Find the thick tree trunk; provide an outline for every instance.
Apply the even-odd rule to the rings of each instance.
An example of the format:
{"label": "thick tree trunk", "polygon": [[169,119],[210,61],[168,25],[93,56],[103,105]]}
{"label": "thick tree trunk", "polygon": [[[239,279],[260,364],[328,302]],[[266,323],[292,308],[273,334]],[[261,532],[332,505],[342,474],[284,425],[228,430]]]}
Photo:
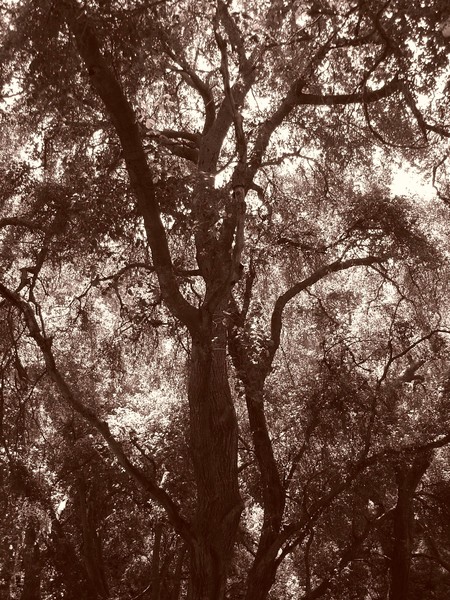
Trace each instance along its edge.
{"label": "thick tree trunk", "polygon": [[249,573],[247,583],[247,590],[245,600],[266,600],[271,589],[275,581],[277,569],[278,567],[274,558],[269,558],[267,559],[263,556],[256,558]]}
{"label": "thick tree trunk", "polygon": [[407,600],[409,589],[411,555],[414,539],[414,514],[413,505],[415,492],[420,481],[430,464],[432,459],[431,454],[420,454],[410,464],[404,463],[398,466],[396,475],[398,488],[397,503],[394,512],[394,544],[391,559],[389,600]]}
{"label": "thick tree trunk", "polygon": [[190,600],[220,600],[225,597],[226,583],[242,507],[238,484],[237,455],[238,426],[229,386],[226,355],[226,330],[221,313],[215,320],[204,340],[194,340],[191,353],[189,387],[191,453],[197,489],[197,504],[194,529],[195,535],[191,549]]}

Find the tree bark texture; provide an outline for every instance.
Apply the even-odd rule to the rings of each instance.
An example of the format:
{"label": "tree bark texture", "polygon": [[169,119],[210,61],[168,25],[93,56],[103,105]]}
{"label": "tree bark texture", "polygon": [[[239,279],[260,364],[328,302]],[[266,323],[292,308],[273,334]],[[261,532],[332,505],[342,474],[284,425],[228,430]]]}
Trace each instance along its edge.
{"label": "tree bark texture", "polygon": [[410,464],[404,463],[398,466],[396,475],[398,490],[397,502],[394,512],[394,544],[391,559],[389,600],[407,600],[409,591],[411,556],[414,539],[414,495],[420,481],[432,461],[432,454],[420,454]]}
{"label": "tree bark texture", "polygon": [[189,391],[191,453],[197,492],[197,503],[194,527],[194,539],[191,549],[191,565],[190,600],[220,600],[224,598],[227,574],[230,564],[242,507],[238,484],[237,455],[238,426],[228,379],[226,351],[226,327],[223,321],[223,314],[218,313],[213,320],[209,334],[202,340],[193,340],[190,362]]}

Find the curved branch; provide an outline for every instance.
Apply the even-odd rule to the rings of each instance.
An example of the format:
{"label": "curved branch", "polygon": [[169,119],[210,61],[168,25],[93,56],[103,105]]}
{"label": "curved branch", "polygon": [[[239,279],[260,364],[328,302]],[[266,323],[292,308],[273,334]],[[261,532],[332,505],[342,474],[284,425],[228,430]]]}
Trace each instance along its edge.
{"label": "curved branch", "polygon": [[348,94],[311,94],[302,92],[307,82],[302,78],[297,79],[292,85],[284,99],[269,119],[262,124],[255,142],[249,170],[247,176],[247,185],[249,186],[262,162],[262,158],[266,150],[272,135],[277,128],[291,112],[295,107],[303,105],[330,106],[353,104],[368,104],[373,103],[390,96],[399,91],[399,82],[397,76],[382,87],[376,90],[369,90],[365,88],[361,91]]}
{"label": "curved branch", "polygon": [[389,257],[366,256],[368,257],[349,259],[344,261],[338,260],[320,268],[307,278],[300,282],[294,285],[278,298],[275,304],[271,319],[271,329],[272,353],[273,355],[279,346],[282,327],[282,318],[284,309],[287,303],[297,295],[330,274],[357,266],[368,266],[385,261]]}
{"label": "curved branch", "polygon": [[369,104],[380,100],[390,96],[399,90],[399,83],[397,77],[395,78],[377,90],[364,90],[349,94],[313,94],[303,93],[297,94],[296,101],[296,105],[327,105],[331,106],[338,105],[359,104],[364,103]]}
{"label": "curved branch", "polygon": [[30,335],[34,340],[39,348],[44,359],[48,374],[56,386],[65,403],[69,406],[96,430],[103,438],[113,454],[123,468],[153,500],[159,504],[165,510],[168,517],[177,532],[187,541],[192,541],[192,534],[189,524],[181,515],[178,507],[165,490],[158,486],[154,480],[150,478],[130,461],[120,442],[112,434],[106,421],[101,420],[95,412],[81,401],[69,385],[59,369],[51,348],[52,344],[51,338],[45,337],[42,333],[37,321],[32,307],[20,297],[21,296],[0,283],[0,294],[6,301],[17,309],[23,317]]}

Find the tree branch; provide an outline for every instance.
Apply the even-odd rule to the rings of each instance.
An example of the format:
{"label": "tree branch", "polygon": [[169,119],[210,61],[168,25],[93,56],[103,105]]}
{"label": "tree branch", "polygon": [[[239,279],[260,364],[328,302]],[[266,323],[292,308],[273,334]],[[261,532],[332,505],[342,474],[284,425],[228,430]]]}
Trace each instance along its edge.
{"label": "tree branch", "polygon": [[159,134],[164,136],[170,139],[183,139],[192,143],[198,148],[202,137],[198,134],[185,131],[178,131],[167,129],[163,129]]}
{"label": "tree branch", "polygon": [[439,550],[437,543],[429,536],[426,537],[434,553],[434,556],[430,556],[422,553],[415,554],[412,556],[423,556],[430,559],[430,560],[434,560],[438,562],[446,571],[450,573],[450,561],[444,558]]}
{"label": "tree branch", "polygon": [[307,105],[318,105],[331,106],[353,104],[369,104],[388,97],[399,91],[399,82],[396,76],[395,78],[377,90],[369,90],[365,87],[362,91],[349,94],[310,94],[302,92],[307,82],[302,78],[297,79],[292,85],[284,99],[272,115],[261,127],[255,142],[246,181],[247,187],[250,185],[257,171],[261,165],[263,156],[266,150],[273,133],[277,128],[296,106]]}
{"label": "tree branch", "polygon": [[282,327],[282,317],[284,309],[287,303],[297,295],[330,274],[357,266],[368,266],[385,261],[389,257],[366,256],[368,257],[349,259],[344,261],[338,260],[320,268],[307,278],[291,287],[277,299],[271,318],[271,329],[272,351],[273,355],[279,346]]}
{"label": "tree branch", "polygon": [[4,218],[0,219],[0,229],[8,226],[12,226],[23,227],[28,229],[32,231],[43,231],[44,229],[43,227],[28,220],[20,217],[12,217],[8,218]]}
{"label": "tree branch", "polygon": [[377,90],[364,90],[360,92],[356,92],[349,94],[313,94],[303,93],[297,94],[296,101],[296,105],[327,105],[331,106],[338,105],[344,105],[360,103],[364,103],[369,104],[380,100],[390,96],[399,90],[399,83],[397,78],[395,78]]}
{"label": "tree branch", "polygon": [[155,191],[152,174],[148,165],[136,117],[133,110],[112,70],[107,63],[101,51],[94,31],[85,13],[74,0],[64,0],[62,4],[69,29],[73,33],[79,53],[87,68],[93,88],[95,89],[112,121],[121,144],[131,184],[137,199],[138,208],[143,218],[148,240],[151,250],[154,264],[164,299],[171,312],[192,331],[196,331],[198,326],[198,312],[182,295],[175,277],[166,233],[160,217],[160,210]]}
{"label": "tree branch", "polygon": [[[390,367],[397,360],[405,356],[418,345],[425,341],[430,339],[434,335],[439,333],[450,334],[449,330],[438,328],[431,331],[410,344],[409,346],[395,355],[393,355],[392,348],[392,344],[390,347],[390,356],[383,370],[383,372],[377,384],[378,388],[386,378]],[[413,380],[407,377],[413,376],[415,371],[423,365],[425,361],[424,362],[413,364],[400,376],[399,381],[402,382],[407,382]]]}
{"label": "tree branch", "polygon": [[202,135],[206,135],[213,124],[216,116],[214,97],[212,91],[208,85],[200,78],[196,72],[181,55],[180,51],[175,52],[168,41],[164,31],[160,27],[159,32],[160,38],[165,52],[173,62],[181,67],[183,79],[188,85],[197,91],[202,98],[205,110],[205,120],[203,128]]}
{"label": "tree branch", "polygon": [[214,122],[211,128],[203,138],[200,149],[198,166],[200,170],[206,173],[212,174],[216,172],[217,163],[224,140],[231,125],[235,120],[236,110],[240,107],[256,78],[256,62],[257,50],[253,52],[250,58],[246,57],[240,32],[229,13],[224,1],[219,1],[215,18],[215,29],[216,39],[221,55],[223,69],[223,52],[220,46],[220,35],[217,36],[219,23],[221,21],[232,45],[236,48],[239,58],[239,76],[228,92],[225,89],[225,96],[221,104]]}
{"label": "tree branch", "polygon": [[0,283],[0,295],[18,310],[24,319],[30,335],[34,340],[39,348],[44,359],[48,374],[56,386],[65,403],[69,406],[94,428],[103,438],[115,457],[123,468],[153,500],[163,507],[176,531],[188,542],[192,540],[192,535],[189,524],[181,515],[177,506],[164,489],[160,488],[157,484],[130,461],[121,444],[112,434],[106,421],[101,420],[93,410],[84,404],[68,384],[58,367],[51,348],[52,340],[43,335],[36,319],[33,309],[21,296]]}
{"label": "tree branch", "polygon": [[227,4],[222,0],[218,0],[218,16],[229,39],[231,45],[238,55],[239,61],[240,72],[246,70],[251,66],[249,60],[246,55],[244,43],[238,27],[235,21],[229,12]]}
{"label": "tree branch", "polygon": [[[177,139],[174,135],[170,137],[162,133],[160,134],[150,134],[146,136],[146,138],[155,140],[162,146],[166,148],[174,155],[187,160],[196,164],[198,160],[198,149],[189,144],[178,143],[175,139]],[[180,135],[176,137],[185,139],[185,136]]]}

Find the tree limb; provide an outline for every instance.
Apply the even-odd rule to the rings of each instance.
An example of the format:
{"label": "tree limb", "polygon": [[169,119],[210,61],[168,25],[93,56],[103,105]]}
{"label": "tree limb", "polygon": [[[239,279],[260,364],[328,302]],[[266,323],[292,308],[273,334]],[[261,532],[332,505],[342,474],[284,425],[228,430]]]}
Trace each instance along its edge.
{"label": "tree limb", "polygon": [[198,166],[200,170],[206,173],[214,174],[223,143],[231,125],[235,120],[236,109],[240,107],[256,78],[256,66],[258,50],[252,53],[251,57],[247,59],[243,50],[242,42],[239,30],[229,14],[225,2],[219,1],[215,21],[215,33],[222,59],[223,67],[223,52],[220,46],[220,36],[217,37],[219,21],[223,23],[232,44],[237,47],[239,58],[239,76],[228,92],[225,90],[225,96],[221,104],[214,122],[207,134],[204,135],[200,149]]}
{"label": "tree limb", "polygon": [[51,338],[45,337],[42,333],[35,316],[33,309],[21,296],[0,283],[0,294],[6,301],[17,309],[23,317],[30,335],[34,340],[39,348],[44,359],[48,374],[58,389],[63,400],[69,406],[94,428],[103,438],[115,457],[123,468],[153,500],[163,507],[176,531],[187,541],[192,541],[192,535],[189,524],[181,515],[177,506],[164,489],[160,488],[157,484],[130,461],[121,444],[112,434],[106,421],[101,420],[95,412],[81,401],[67,382],[58,367],[51,348],[52,344]]}
{"label": "tree limb", "polygon": [[148,240],[151,250],[154,264],[164,299],[171,312],[192,331],[196,331],[198,326],[198,312],[182,295],[176,280],[165,230],[161,220],[159,204],[156,195],[152,174],[148,165],[136,117],[133,110],[112,70],[104,58],[94,31],[83,9],[78,6],[75,0],[64,0],[62,4],[69,29],[73,34],[81,57],[88,71],[93,88],[95,89],[112,121],[121,144],[131,184],[137,199],[138,208],[143,218]]}
{"label": "tree limb", "polygon": [[450,573],[450,561],[443,557],[435,541],[429,536],[427,536],[427,540],[429,543],[434,553],[433,557],[423,553],[417,553],[412,556],[423,556],[430,559],[430,560],[434,560],[438,562],[446,571]]}
{"label": "tree limb", "polygon": [[296,105],[326,105],[330,106],[363,103],[369,104],[380,100],[390,96],[399,90],[399,83],[396,77],[378,90],[369,90],[365,89],[360,92],[356,92],[348,94],[318,94],[298,93],[296,99]]}
{"label": "tree limb", "polygon": [[23,227],[28,229],[32,231],[42,231],[45,229],[40,225],[36,224],[21,217],[12,217],[8,218],[4,218],[0,219],[0,229],[8,226],[12,226]]}
{"label": "tree limb", "polygon": [[[150,139],[156,140],[160,145],[166,148],[174,155],[194,163],[197,164],[198,158],[198,149],[188,144],[179,143],[175,140],[175,136],[170,137],[162,133],[160,134],[151,134],[146,137]],[[185,137],[180,135],[178,138]]]}
{"label": "tree limb", "polygon": [[[408,354],[413,349],[418,345],[425,341],[430,339],[433,336],[440,333],[450,334],[450,330],[439,328],[431,331],[410,344],[407,348],[394,355],[392,351],[392,345],[390,348],[390,355],[377,385],[379,387],[386,378],[390,367],[391,367],[392,363]],[[400,382],[406,382],[412,380],[407,378],[408,375],[412,375],[414,370],[410,367],[399,379]],[[417,363],[415,371],[416,370],[425,363],[419,364]]]}
{"label": "tree limb", "polygon": [[246,181],[247,188],[251,183],[262,162],[262,158],[266,150],[273,133],[295,107],[303,105],[330,106],[353,104],[369,104],[388,97],[399,91],[399,83],[396,77],[382,87],[376,90],[369,90],[365,88],[361,91],[348,94],[311,94],[302,92],[307,82],[304,78],[299,78],[293,83],[284,99],[269,119],[262,124],[255,142]]}
{"label": "tree limb", "polygon": [[213,124],[215,120],[216,114],[214,98],[212,91],[208,85],[200,78],[196,72],[181,55],[180,50],[174,51],[170,44],[164,31],[159,27],[159,35],[165,52],[173,62],[181,67],[184,81],[191,87],[197,91],[201,97],[203,101],[205,112],[205,120],[203,128],[202,135],[206,135]]}
{"label": "tree limb", "polygon": [[307,278],[300,282],[294,285],[278,298],[273,309],[271,320],[271,329],[272,351],[273,355],[279,346],[282,326],[282,317],[284,309],[287,303],[297,295],[330,274],[357,266],[368,266],[385,261],[389,257],[366,256],[368,257],[349,259],[344,261],[338,260],[320,268]]}

